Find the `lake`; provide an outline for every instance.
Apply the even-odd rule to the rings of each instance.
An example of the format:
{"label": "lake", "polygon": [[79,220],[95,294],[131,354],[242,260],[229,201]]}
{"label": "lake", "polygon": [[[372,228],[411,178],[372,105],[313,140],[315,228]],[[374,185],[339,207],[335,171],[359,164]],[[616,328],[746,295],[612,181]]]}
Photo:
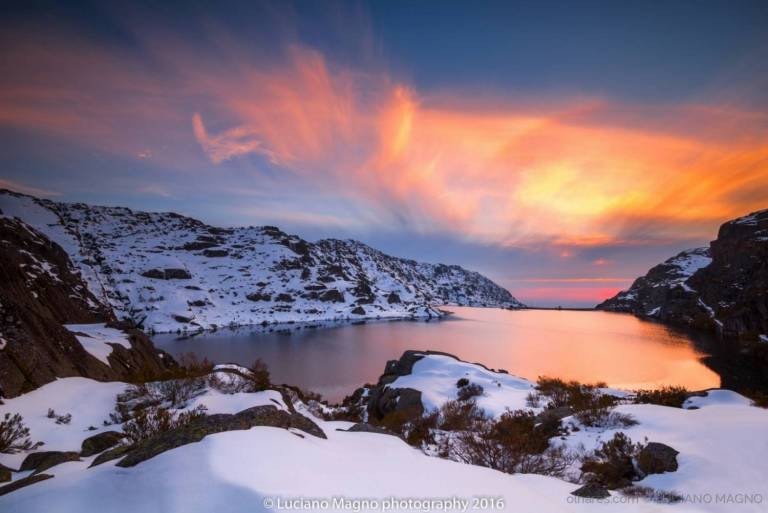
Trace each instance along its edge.
{"label": "lake", "polygon": [[237,363],[248,366],[258,357],[268,364],[274,382],[291,384],[320,393],[331,401],[339,400],[365,382],[375,382],[383,371],[386,361],[397,358],[407,349],[445,351],[468,361],[479,362],[491,368],[504,369],[515,375],[533,379],[543,375],[587,382],[604,381],[613,386],[632,389],[656,387],[664,385],[681,385],[693,390],[720,386],[720,377],[701,362],[705,354],[688,334],[626,314],[594,311],[519,310],[449,307],[453,314],[442,320],[429,322],[415,321],[374,322],[321,328],[293,325],[291,330],[266,331],[262,328],[226,329],[185,338],[169,334],[154,335],[153,339],[157,346],[176,356],[190,351],[217,363]]}

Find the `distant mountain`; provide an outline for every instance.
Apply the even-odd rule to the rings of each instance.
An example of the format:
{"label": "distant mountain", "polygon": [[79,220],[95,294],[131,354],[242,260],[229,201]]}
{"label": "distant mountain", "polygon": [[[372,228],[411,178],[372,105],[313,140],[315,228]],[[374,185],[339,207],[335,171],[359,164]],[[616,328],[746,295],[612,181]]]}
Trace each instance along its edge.
{"label": "distant mountain", "polygon": [[768,341],[768,210],[763,210],[725,223],[720,227],[717,239],[711,242],[709,247],[688,250],[654,267],[643,277],[637,279],[630,288],[598,305],[598,309],[626,312],[675,324],[686,325],[716,331],[730,337]]}
{"label": "distant mountain", "polygon": [[422,263],[390,256],[357,241],[328,239],[312,243],[272,227],[217,228],[175,213],[146,213],[123,208],[60,203],[2,190],[0,194],[0,209],[6,215],[20,218],[65,249],[92,294],[120,318],[129,319],[151,331],[164,332],[209,329],[231,325],[342,319],[428,317],[440,316],[438,305],[494,306],[515,308],[524,306],[507,291],[481,275],[456,266]]}

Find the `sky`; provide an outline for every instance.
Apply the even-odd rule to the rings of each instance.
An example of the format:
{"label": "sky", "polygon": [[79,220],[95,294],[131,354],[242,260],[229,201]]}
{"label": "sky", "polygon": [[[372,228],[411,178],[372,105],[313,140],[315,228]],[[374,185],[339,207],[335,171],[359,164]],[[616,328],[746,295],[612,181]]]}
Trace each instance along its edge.
{"label": "sky", "polygon": [[768,1],[726,1],[520,2],[388,1],[360,2],[194,2],[4,2],[0,8],[0,186],[61,201],[80,201],[154,211],[174,211],[222,226],[273,224],[310,240],[329,237],[358,239],[395,256],[460,265],[482,272],[531,305],[591,306],[625,288],[652,266],[686,248],[708,244],[724,221],[768,206]]}

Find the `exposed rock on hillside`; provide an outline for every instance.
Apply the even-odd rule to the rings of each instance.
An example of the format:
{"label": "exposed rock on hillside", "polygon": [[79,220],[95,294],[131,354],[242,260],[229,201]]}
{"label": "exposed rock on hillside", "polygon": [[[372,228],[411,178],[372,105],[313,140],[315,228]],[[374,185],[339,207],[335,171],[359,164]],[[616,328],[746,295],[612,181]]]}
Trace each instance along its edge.
{"label": "exposed rock on hillside", "polygon": [[436,265],[392,257],[356,241],[332,239],[311,243],[273,227],[217,228],[177,214],[137,212],[124,208],[58,203],[0,190],[0,208],[9,216],[17,216],[62,246],[80,272],[91,293],[114,310],[116,316],[155,331],[191,331],[233,325],[322,320],[372,318],[432,317],[441,315],[436,306],[455,305],[518,307],[523,306],[507,291],[481,275],[456,266]]}
{"label": "exposed rock on hillside", "polygon": [[646,276],[637,279],[630,289],[598,305],[599,309],[628,312],[672,323],[717,331],[725,336],[768,342],[768,209],[727,222],[721,226],[717,239],[711,242],[709,248],[701,248],[684,252],[652,269]]}
{"label": "exposed rock on hillside", "polygon": [[85,349],[74,334],[62,325],[73,323],[78,324],[114,322],[113,314],[93,296],[63,249],[44,235],[18,219],[0,216],[0,396],[11,397],[33,389],[58,377],[85,376],[101,380],[127,379],[137,369],[160,371],[174,360],[165,354],[163,359],[144,334],[137,330],[122,331],[125,345],[114,345],[106,362],[100,360]]}

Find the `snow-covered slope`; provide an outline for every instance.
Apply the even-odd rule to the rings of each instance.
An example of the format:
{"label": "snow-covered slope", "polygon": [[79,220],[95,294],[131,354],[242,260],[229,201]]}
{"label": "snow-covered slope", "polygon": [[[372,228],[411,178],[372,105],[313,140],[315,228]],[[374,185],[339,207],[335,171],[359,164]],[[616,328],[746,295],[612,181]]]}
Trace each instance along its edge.
{"label": "snow-covered slope", "polygon": [[700,269],[709,265],[712,261],[708,246],[686,250],[654,267],[644,276],[636,279],[629,289],[621,292],[596,307],[600,309],[633,313],[644,316],[662,318],[664,308],[666,303],[677,297],[681,298],[692,295],[696,292],[688,285],[689,279]]}
{"label": "snow-covered slope", "polygon": [[[615,492],[606,500],[580,500],[569,494],[581,485],[542,475],[510,474],[427,455],[394,436],[365,432],[347,432],[352,423],[315,419],[300,402],[294,406],[322,429],[327,439],[275,427],[258,427],[209,435],[199,442],[182,445],[129,468],[115,466],[116,459],[88,469],[95,456],[61,464],[44,471],[55,477],[0,497],[0,511],[115,512],[155,511],[192,513],[210,511],[245,512],[283,509],[287,511],[351,511],[355,504],[334,502],[334,498],[365,499],[377,502],[359,503],[357,511],[385,511],[384,501],[395,499],[469,500],[466,510],[459,506],[390,503],[387,511],[455,511],[574,512],[602,510],[610,512],[762,512],[768,461],[768,445],[763,434],[768,427],[768,410],[755,407],[742,395],[722,390],[711,390],[704,396],[691,398],[681,409],[648,404],[624,404],[617,409],[636,418],[638,424],[621,429],[634,441],[648,440],[667,444],[679,451],[677,471],[649,475],[635,484],[680,494],[684,500],[677,504],[659,504]],[[44,441],[46,450],[79,450],[82,438],[119,426],[100,426],[113,408],[115,396],[126,384],[102,383],[82,378],[62,379],[0,405],[0,412],[21,412],[30,427],[32,439]],[[427,355],[414,363],[408,380],[403,376],[389,386],[419,387],[431,408],[455,397],[455,378],[465,377],[486,387],[477,404],[493,413],[502,408],[525,408],[522,395],[533,389],[533,383],[442,355]],[[228,394],[207,390],[187,406],[208,405],[208,413],[230,413],[253,406],[272,404],[287,409],[276,391]],[[613,436],[615,428],[588,428],[581,425],[554,441],[576,449],[592,450]],[[48,407],[73,414],[71,424],[59,425],[44,414]],[[25,454],[0,456],[0,462],[17,469]],[[277,502],[293,498],[329,501],[281,507]],[[494,499],[491,504],[472,506],[472,498]],[[565,417],[564,424],[578,423],[573,417]],[[14,473],[15,481],[27,473]]]}
{"label": "snow-covered slope", "polygon": [[597,306],[598,309],[629,312],[642,316],[657,318],[661,321],[715,331],[727,337],[758,341],[768,340],[768,210],[761,210],[722,224],[715,239],[707,247],[686,251],[654,267],[643,277],[637,279],[629,290],[622,292]]}
{"label": "snow-covered slope", "polygon": [[124,208],[58,203],[0,190],[0,209],[5,215],[19,217],[62,246],[79,269],[92,292],[115,310],[116,316],[142,322],[146,329],[159,332],[206,329],[230,325],[339,319],[422,317],[440,316],[436,307],[443,304],[514,307],[523,306],[506,290],[477,273],[455,266],[429,264],[388,256],[357,241],[329,239],[311,243],[271,227],[217,228],[178,214],[137,212]]}

